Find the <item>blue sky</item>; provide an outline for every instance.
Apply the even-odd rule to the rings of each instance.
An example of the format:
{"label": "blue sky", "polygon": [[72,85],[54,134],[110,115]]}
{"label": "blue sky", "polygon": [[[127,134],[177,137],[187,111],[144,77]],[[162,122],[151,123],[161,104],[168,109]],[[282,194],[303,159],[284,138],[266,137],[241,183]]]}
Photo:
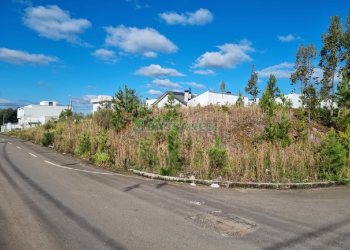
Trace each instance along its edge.
{"label": "blue sky", "polygon": [[294,0],[286,1],[268,0],[264,1],[252,0],[241,1],[217,0],[179,0],[175,1],[137,0],[101,1],[93,0],[77,1],[1,0],[0,5],[0,93],[0,105],[36,103],[42,100],[56,100],[65,105],[72,98],[77,111],[88,112],[91,108],[86,104],[93,96],[101,94],[114,95],[119,86],[127,85],[135,89],[142,98],[155,98],[158,94],[167,90],[183,90],[191,87],[194,93],[199,93],[209,90],[218,90],[220,81],[224,80],[228,89],[234,93],[243,92],[250,73],[251,64],[254,64],[259,74],[259,86],[262,90],[270,73],[276,74],[280,88],[287,94],[295,87],[290,85],[289,76],[292,70],[296,49],[301,44],[315,44],[317,48],[321,49],[321,34],[327,31],[330,17],[334,15],[340,15],[344,23],[350,8],[350,0]]}

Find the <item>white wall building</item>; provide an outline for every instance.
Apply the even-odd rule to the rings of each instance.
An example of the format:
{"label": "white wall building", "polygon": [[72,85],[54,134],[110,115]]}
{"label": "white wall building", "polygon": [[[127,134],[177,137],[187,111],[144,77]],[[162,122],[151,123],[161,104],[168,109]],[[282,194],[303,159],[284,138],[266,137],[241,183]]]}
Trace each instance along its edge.
{"label": "white wall building", "polygon": [[92,106],[92,113],[94,113],[99,110],[102,109],[107,108],[111,108],[112,106],[113,97],[112,96],[104,95],[100,95],[96,98],[91,100]]}
{"label": "white wall building", "polygon": [[28,128],[39,125],[42,125],[46,123],[51,120],[57,120],[62,111],[69,108],[69,106],[62,106],[58,105],[58,103],[54,101],[43,101],[38,105],[33,105],[35,104],[25,106],[18,109],[17,111],[18,125],[22,128]]}
{"label": "white wall building", "polygon": [[[302,107],[302,102],[300,98],[301,96],[301,94],[291,93],[293,94],[288,94],[284,96],[287,99],[291,102],[292,106],[292,108],[297,109]],[[282,102],[281,98],[276,98],[276,102],[281,104]]]}
{"label": "white wall building", "polygon": [[[235,105],[239,97],[240,96],[233,95],[230,93],[220,93],[209,91],[207,91],[203,93],[188,101],[187,106],[192,106],[190,107],[198,106],[219,105]],[[243,97],[243,101],[245,106],[248,105],[249,101],[248,97]]]}

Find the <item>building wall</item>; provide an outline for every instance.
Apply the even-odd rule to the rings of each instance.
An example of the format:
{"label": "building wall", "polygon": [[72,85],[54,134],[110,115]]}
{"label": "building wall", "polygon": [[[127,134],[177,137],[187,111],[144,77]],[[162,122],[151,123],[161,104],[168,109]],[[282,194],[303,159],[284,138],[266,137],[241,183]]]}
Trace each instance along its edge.
{"label": "building wall", "polygon": [[[188,102],[188,106],[194,106],[201,105],[199,106],[218,105],[235,105],[238,99],[240,97],[235,95],[229,94],[221,94],[208,91],[192,99]],[[244,104],[247,105],[249,100],[247,97],[243,97]]]}
{"label": "building wall", "polygon": [[34,105],[29,105],[18,109],[17,118],[18,116],[18,124],[24,128],[28,127],[30,123],[31,124],[44,124],[48,122],[50,120],[54,120],[59,118],[59,116],[63,110],[68,109],[68,106],[54,106]]}
{"label": "building wall", "polygon": [[112,108],[112,101],[105,101],[101,102],[97,102],[92,104],[92,113],[94,113],[98,111],[99,110],[106,108]]}

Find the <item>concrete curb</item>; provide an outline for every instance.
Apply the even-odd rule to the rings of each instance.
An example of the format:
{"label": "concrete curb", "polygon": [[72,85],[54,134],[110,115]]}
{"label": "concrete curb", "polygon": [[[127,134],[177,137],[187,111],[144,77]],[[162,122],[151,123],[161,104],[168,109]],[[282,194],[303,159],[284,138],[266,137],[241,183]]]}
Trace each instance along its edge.
{"label": "concrete curb", "polygon": [[[195,179],[196,184],[206,185],[210,185],[216,182],[220,187],[231,188],[247,188],[270,189],[277,189],[281,190],[296,189],[302,189],[321,188],[335,186],[337,183],[330,181],[323,182],[301,183],[265,183],[243,182],[219,181]],[[169,176],[164,176],[160,175],[132,169],[128,169],[128,171],[140,176],[143,176],[148,178],[169,181],[186,183],[190,183],[193,181],[189,178],[185,178]]]}

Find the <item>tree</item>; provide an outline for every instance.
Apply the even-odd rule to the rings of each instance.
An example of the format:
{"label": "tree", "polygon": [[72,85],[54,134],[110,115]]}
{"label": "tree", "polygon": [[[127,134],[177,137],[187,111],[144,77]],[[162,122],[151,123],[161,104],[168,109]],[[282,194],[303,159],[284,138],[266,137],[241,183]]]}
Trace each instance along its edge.
{"label": "tree", "polygon": [[64,110],[60,113],[59,118],[60,120],[64,119],[62,120],[67,120],[69,118],[73,116],[73,111],[70,109],[66,109]]}
{"label": "tree", "polygon": [[244,106],[244,100],[243,96],[239,90],[239,95],[237,100],[235,104],[235,105],[240,107]]}
{"label": "tree", "polygon": [[316,109],[315,102],[316,93],[316,89],[311,80],[314,71],[314,67],[313,62],[317,54],[317,51],[314,45],[307,45],[309,46],[300,45],[297,52],[294,66],[295,70],[291,76],[291,80],[292,84],[297,84],[295,83],[300,82],[300,88],[301,90],[303,107],[307,107],[308,113],[308,117],[309,123],[311,120],[311,113]]}
{"label": "tree", "polygon": [[342,33],[341,20],[339,16],[332,16],[331,21],[327,34],[323,34],[322,37],[323,46],[320,53],[321,59],[319,65],[323,71],[323,78],[321,81],[322,85],[321,89],[322,97],[326,102],[330,101],[330,106],[331,116],[333,116],[334,104],[335,94],[334,96],[335,79],[337,71],[341,58]]}
{"label": "tree", "polygon": [[135,118],[138,116],[139,108],[141,103],[139,99],[136,94],[136,91],[132,89],[129,89],[125,84],[124,88],[124,92],[120,87],[117,93],[116,92],[115,97],[113,100],[113,109],[114,111],[112,119],[112,123],[117,131],[119,131],[122,129]]}
{"label": "tree", "polygon": [[326,177],[334,179],[339,179],[341,173],[346,164],[347,151],[340,142],[336,131],[332,128],[328,133],[324,144],[321,151],[320,158],[320,171],[321,177]]}
{"label": "tree", "polygon": [[267,86],[267,88],[272,98],[275,98],[279,96],[280,94],[280,90],[277,85],[277,80],[274,74],[271,74],[268,81]]}
{"label": "tree", "polygon": [[167,103],[165,103],[166,114],[165,115],[165,120],[170,121],[172,121],[179,117],[179,114],[178,109],[180,105],[175,103],[175,97],[173,93],[169,91]]}
{"label": "tree", "polygon": [[17,118],[17,110],[10,108],[6,108],[8,109],[0,109],[0,125],[3,125],[3,123],[17,123],[18,119]]}
{"label": "tree", "polygon": [[274,75],[272,74],[271,73],[269,80],[261,98],[259,104],[263,111],[269,115],[269,117],[272,117],[276,108],[276,103],[275,99],[277,95],[278,97],[280,93],[280,91],[276,84],[277,81]]}
{"label": "tree", "polygon": [[254,65],[253,64],[251,71],[250,79],[248,81],[247,85],[245,89],[245,91],[253,97],[254,102],[256,102],[257,97],[259,93],[259,90],[257,85],[258,79],[258,74],[255,69]]}
{"label": "tree", "polygon": [[220,84],[220,90],[222,94],[226,93],[226,85],[224,81],[223,80]]}

